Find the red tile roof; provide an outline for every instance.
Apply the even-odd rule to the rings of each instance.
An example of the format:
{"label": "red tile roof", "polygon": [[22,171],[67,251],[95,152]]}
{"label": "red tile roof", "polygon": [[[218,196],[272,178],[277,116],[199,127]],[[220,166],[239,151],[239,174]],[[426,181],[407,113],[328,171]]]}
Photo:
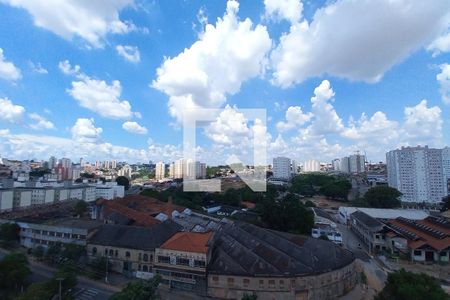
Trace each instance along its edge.
{"label": "red tile roof", "polygon": [[213,232],[200,233],[194,232],[179,232],[174,235],[159,248],[172,250],[198,253],[202,253],[206,254],[209,248],[208,243],[212,236],[213,236]]}

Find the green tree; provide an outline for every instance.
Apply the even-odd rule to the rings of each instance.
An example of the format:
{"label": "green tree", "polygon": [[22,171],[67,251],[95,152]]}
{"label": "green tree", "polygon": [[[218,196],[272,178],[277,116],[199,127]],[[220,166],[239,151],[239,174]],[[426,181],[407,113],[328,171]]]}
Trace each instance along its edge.
{"label": "green tree", "polygon": [[161,278],[158,274],[151,279],[146,281],[142,280],[128,283],[122,291],[115,294],[109,300],[153,300],[158,298],[156,294],[157,288],[161,280]]}
{"label": "green tree", "polygon": [[81,257],[85,255],[85,248],[82,246],[74,244],[66,244],[60,253],[60,256],[74,262],[78,262]]}
{"label": "green tree", "polygon": [[31,274],[28,264],[27,257],[23,253],[13,252],[4,257],[0,262],[0,289],[13,290],[18,290],[25,285],[27,277]]}
{"label": "green tree", "polygon": [[0,225],[0,239],[5,242],[14,242],[19,241],[19,239],[20,227],[15,223],[4,223]]}
{"label": "green tree", "polygon": [[241,300],[257,300],[257,295],[255,294],[249,294],[245,293],[242,298]]}
{"label": "green tree", "polygon": [[294,194],[288,194],[282,199],[266,199],[256,207],[259,212],[262,220],[267,227],[276,230],[309,235],[314,224],[314,216],[313,212],[304,206]]}
{"label": "green tree", "polygon": [[388,186],[376,186],[369,189],[366,193],[364,197],[370,207],[379,208],[391,208],[400,207],[401,205],[400,196],[403,194],[396,189]]}
{"label": "green tree", "polygon": [[436,300],[449,300],[450,296],[442,289],[438,281],[434,278],[423,273],[419,274],[408,272],[403,269],[399,271],[389,273],[385,287],[375,298],[375,300],[402,300],[406,299],[413,300],[431,299]]}
{"label": "green tree", "polygon": [[320,188],[320,193],[329,198],[331,198],[337,200],[342,200],[346,201],[347,199],[348,194],[352,186],[350,182],[347,180],[339,180],[328,183]]}
{"label": "green tree", "polygon": [[442,211],[445,211],[450,209],[450,195],[443,197],[441,203],[442,207]]}
{"label": "green tree", "polygon": [[59,257],[61,253],[62,249],[61,243],[57,242],[57,243],[50,245],[47,250],[45,254],[45,259],[52,262],[56,261]]}
{"label": "green tree", "polygon": [[80,217],[84,215],[85,212],[86,214],[88,207],[88,203],[82,200],[78,200],[74,207],[75,214],[79,216]]}
{"label": "green tree", "polygon": [[42,260],[44,256],[45,252],[45,250],[43,246],[39,245],[38,246],[32,249],[32,255],[39,260]]}
{"label": "green tree", "polygon": [[126,190],[128,190],[130,183],[128,178],[124,176],[118,176],[116,179],[117,184],[125,187]]}

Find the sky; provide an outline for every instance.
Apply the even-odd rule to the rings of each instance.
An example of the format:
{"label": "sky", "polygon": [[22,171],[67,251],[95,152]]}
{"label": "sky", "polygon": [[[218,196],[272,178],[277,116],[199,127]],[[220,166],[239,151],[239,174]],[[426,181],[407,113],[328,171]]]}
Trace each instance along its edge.
{"label": "sky", "polygon": [[[112,159],[131,162],[172,161],[183,156],[183,121],[186,113],[201,109],[222,109],[211,120],[198,125],[196,150],[197,158],[210,164],[222,164],[234,158],[252,164],[254,148],[266,148],[268,164],[274,156],[286,156],[301,162],[311,159],[326,162],[361,151],[372,162],[385,161],[385,152],[403,146],[428,145],[432,147],[450,146],[450,0],[347,0],[325,1],[274,0],[210,1],[78,0],[0,0],[0,156],[12,159],[47,159],[51,156],[68,157],[75,161],[82,157],[89,161]],[[266,118],[250,118],[241,109],[266,109]]]}

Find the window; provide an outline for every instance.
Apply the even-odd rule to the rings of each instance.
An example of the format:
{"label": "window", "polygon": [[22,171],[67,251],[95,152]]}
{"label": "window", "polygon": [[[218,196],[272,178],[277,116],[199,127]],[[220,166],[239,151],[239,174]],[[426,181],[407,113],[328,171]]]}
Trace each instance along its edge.
{"label": "window", "polygon": [[445,251],[441,251],[440,253],[440,257],[445,257],[446,256],[446,252]]}
{"label": "window", "polygon": [[190,259],[182,258],[177,257],[176,260],[176,264],[178,265],[182,265],[189,266],[190,261],[188,260]]}
{"label": "window", "polygon": [[94,247],[92,249],[92,255],[94,255],[94,257],[97,253],[97,249],[98,248]]}
{"label": "window", "polygon": [[228,285],[233,285],[234,283],[234,278],[230,277],[226,279],[228,280],[227,281]]}
{"label": "window", "polygon": [[110,249],[109,252],[109,256],[113,256],[114,254],[114,253],[113,249]]}
{"label": "window", "polygon": [[142,271],[144,272],[148,272],[148,267],[149,266],[145,265],[142,267]]}
{"label": "window", "polygon": [[108,255],[108,249],[106,247],[104,250],[104,254],[107,255]]}
{"label": "window", "polygon": [[213,276],[212,279],[214,282],[218,282],[219,280],[218,276]]}
{"label": "window", "polygon": [[148,260],[148,254],[144,254],[143,257],[143,259],[146,263]]}
{"label": "window", "polygon": [[264,288],[264,281],[263,280],[259,280],[259,286],[260,288]]}
{"label": "window", "polygon": [[274,288],[275,286],[275,280],[269,280],[268,285],[269,283],[269,288]]}
{"label": "window", "polygon": [[168,263],[166,264],[170,263],[170,257],[166,256],[158,256],[158,262],[161,263]]}
{"label": "window", "polygon": [[126,258],[130,258],[131,255],[129,251],[126,251]]}
{"label": "window", "polygon": [[205,266],[205,261],[201,260],[194,260],[194,267],[199,267],[204,268]]}
{"label": "window", "polygon": [[413,256],[421,256],[422,255],[422,251],[418,250],[414,250],[413,254],[415,255]]}
{"label": "window", "polygon": [[117,258],[118,254],[118,250],[115,250],[115,255]]}
{"label": "window", "polygon": [[139,262],[142,258],[142,253],[139,253],[138,256],[138,257]]}
{"label": "window", "polygon": [[284,280],[280,280],[279,283],[280,288],[284,288]]}
{"label": "window", "polygon": [[248,286],[250,282],[250,280],[248,279],[243,279],[243,285],[244,287],[248,287]]}

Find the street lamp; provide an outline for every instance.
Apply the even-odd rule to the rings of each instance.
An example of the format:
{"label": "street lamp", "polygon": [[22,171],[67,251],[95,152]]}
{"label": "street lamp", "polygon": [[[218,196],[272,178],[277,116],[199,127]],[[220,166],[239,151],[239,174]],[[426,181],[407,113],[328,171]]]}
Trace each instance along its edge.
{"label": "street lamp", "polygon": [[64,279],[65,278],[59,277],[55,279],[58,281],[59,281],[59,300],[62,300],[62,286],[61,284]]}

